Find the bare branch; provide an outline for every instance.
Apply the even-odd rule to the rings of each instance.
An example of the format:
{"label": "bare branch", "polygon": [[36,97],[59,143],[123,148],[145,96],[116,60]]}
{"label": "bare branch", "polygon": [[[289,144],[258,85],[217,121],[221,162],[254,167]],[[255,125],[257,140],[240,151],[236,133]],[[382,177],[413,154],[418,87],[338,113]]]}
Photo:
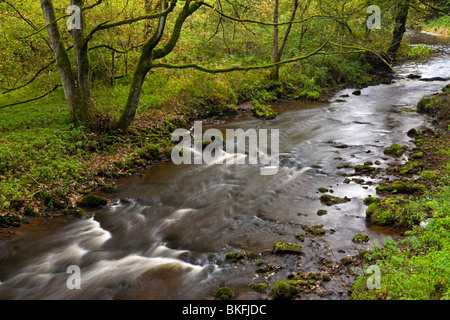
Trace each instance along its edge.
{"label": "bare branch", "polygon": [[329,18],[332,16],[322,15],[314,15],[310,17],[300,20],[284,22],[277,22],[279,23],[271,22],[267,22],[251,19],[247,19],[234,17],[224,12],[219,10],[215,7],[214,6],[203,1],[201,1],[202,5],[204,5],[212,9],[219,14],[224,17],[230,20],[231,20],[244,23],[251,23],[268,26],[280,26],[292,24],[297,24],[306,22],[315,18],[319,18],[320,17],[325,18]]}
{"label": "bare branch", "polygon": [[157,13],[143,15],[135,18],[132,18],[119,21],[110,23],[109,21],[105,21],[101,23],[91,30],[86,37],[86,41],[90,40],[96,32],[109,29],[120,26],[134,23],[139,21],[159,18],[167,15],[174,10],[177,0],[171,0],[169,7],[165,10]]}
{"label": "bare branch", "polygon": [[203,72],[215,74],[218,73],[226,73],[236,71],[247,71],[261,69],[266,69],[271,68],[275,66],[279,66],[307,59],[315,55],[322,54],[321,52],[325,46],[329,43],[329,39],[319,47],[319,48],[310,53],[306,55],[285,60],[274,63],[256,66],[238,66],[226,68],[218,69],[212,69],[194,64],[179,65],[158,63],[160,64],[152,64],[151,67],[154,68],[184,69],[195,69]]}

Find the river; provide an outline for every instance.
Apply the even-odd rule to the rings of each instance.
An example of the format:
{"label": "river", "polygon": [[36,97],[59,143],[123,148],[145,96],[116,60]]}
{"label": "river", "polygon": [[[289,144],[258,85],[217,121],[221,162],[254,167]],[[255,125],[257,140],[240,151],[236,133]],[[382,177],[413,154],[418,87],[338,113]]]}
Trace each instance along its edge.
{"label": "river", "polygon": [[[279,117],[270,121],[258,120],[246,113],[224,120],[213,119],[204,122],[204,129],[210,128],[279,129],[281,166],[277,175],[265,176],[259,174],[260,165],[179,165],[164,163],[117,182],[121,192],[110,197],[112,205],[91,212],[92,216],[83,220],[66,217],[42,219],[18,229],[13,240],[0,244],[0,299],[213,299],[218,286],[229,286],[235,293],[235,299],[259,299],[267,297],[250,288],[249,284],[264,281],[272,284],[278,279],[285,280],[291,272],[318,271],[318,258],[326,258],[336,263],[341,258],[380,242],[386,237],[401,238],[401,230],[371,226],[366,223],[364,197],[375,196],[375,183],[389,177],[373,176],[355,176],[352,166],[379,159],[379,168],[386,168],[393,159],[385,157],[382,150],[393,143],[412,145],[406,131],[429,123],[429,119],[415,111],[415,106],[423,96],[439,92],[449,81],[424,81],[406,78],[409,73],[427,77],[450,77],[448,38],[433,35],[409,33],[409,42],[435,45],[442,53],[424,63],[408,63],[397,68],[398,79],[391,83],[362,88],[361,95],[353,95],[354,88],[342,90],[326,103],[316,102],[286,101],[274,104]],[[327,293],[305,295],[306,299],[347,299],[347,287],[352,281],[344,274],[337,274],[331,282]],[[303,255],[274,255],[269,253],[276,239],[301,244]],[[349,202],[328,207],[320,202],[320,187],[332,190],[334,196],[351,198]],[[81,289],[69,289],[67,268],[72,265],[78,266],[81,273]],[[260,258],[277,267],[269,275],[256,273],[255,261]],[[226,252],[243,251],[250,257],[234,264],[226,260]],[[323,236],[308,236],[302,226],[322,225],[326,232]],[[360,233],[368,235],[370,240],[366,245],[357,245],[351,241],[352,236]],[[343,183],[347,174],[365,181]],[[329,212],[325,215],[316,215],[321,208]],[[304,235],[304,242],[299,242],[296,235]]]}

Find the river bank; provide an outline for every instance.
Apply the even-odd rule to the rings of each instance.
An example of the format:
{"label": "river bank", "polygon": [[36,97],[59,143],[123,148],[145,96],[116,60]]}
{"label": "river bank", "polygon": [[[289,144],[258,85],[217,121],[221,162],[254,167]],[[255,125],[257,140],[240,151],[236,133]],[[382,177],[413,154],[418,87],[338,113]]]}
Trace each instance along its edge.
{"label": "river bank", "polygon": [[362,275],[355,283],[352,289],[351,299],[388,300],[448,300],[450,292],[450,265],[448,265],[450,248],[449,234],[450,194],[450,87],[446,86],[442,92],[432,97],[426,97],[418,104],[418,111],[428,114],[433,118],[432,126],[409,131],[407,135],[414,139],[415,147],[411,149],[405,148],[404,151],[409,153],[409,161],[401,166],[388,169],[395,171],[396,181],[390,183],[416,184],[420,189],[409,188],[408,196],[403,194],[407,191],[401,191],[400,187],[381,192],[381,198],[370,199],[372,204],[368,203],[367,218],[371,223],[405,225],[409,226],[405,239],[397,242],[387,238],[382,245],[361,253],[360,257],[366,266],[375,265],[380,268],[380,288],[373,290],[367,290],[368,275]]}

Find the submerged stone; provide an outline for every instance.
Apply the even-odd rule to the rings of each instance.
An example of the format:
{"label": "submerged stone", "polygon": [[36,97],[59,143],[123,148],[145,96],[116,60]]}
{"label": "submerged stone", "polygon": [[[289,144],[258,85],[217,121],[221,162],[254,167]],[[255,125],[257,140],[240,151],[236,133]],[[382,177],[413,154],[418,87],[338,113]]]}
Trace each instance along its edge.
{"label": "submerged stone", "polygon": [[320,198],[321,202],[328,206],[330,206],[336,204],[340,204],[345,203],[350,201],[352,200],[347,197],[341,198],[328,195],[322,195]]}
{"label": "submerged stone", "polygon": [[301,253],[302,251],[302,247],[299,245],[287,242],[282,242],[284,241],[276,240],[273,245],[273,249],[274,253]]}
{"label": "submerged stone", "polygon": [[374,166],[367,164],[363,164],[365,165],[357,165],[354,167],[355,171],[355,173],[363,173],[372,174],[377,172],[378,170],[379,169],[372,167]]}
{"label": "submerged stone", "polygon": [[235,262],[244,258],[244,255],[242,253],[238,252],[228,252],[226,255],[226,260],[230,261],[231,262]]}
{"label": "submerged stone", "polygon": [[357,234],[352,237],[352,242],[360,243],[364,243],[369,241],[369,237],[367,235],[361,234]]}

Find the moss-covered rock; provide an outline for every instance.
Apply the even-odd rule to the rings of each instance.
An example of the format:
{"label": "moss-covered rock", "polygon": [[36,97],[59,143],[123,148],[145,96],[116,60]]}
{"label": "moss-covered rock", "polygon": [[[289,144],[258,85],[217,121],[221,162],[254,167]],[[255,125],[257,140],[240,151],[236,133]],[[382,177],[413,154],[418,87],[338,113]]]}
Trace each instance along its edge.
{"label": "moss-covered rock", "polygon": [[352,237],[352,242],[359,243],[364,243],[369,241],[369,237],[367,235],[361,234],[357,234]]}
{"label": "moss-covered rock", "polygon": [[328,214],[327,210],[326,210],[320,209],[322,210],[318,210],[317,215],[320,216],[327,215]]}
{"label": "moss-covered rock", "polygon": [[323,273],[321,277],[322,277],[322,280],[327,282],[331,281],[332,277],[328,274]]}
{"label": "moss-covered rock", "polygon": [[405,146],[401,146],[397,144],[393,144],[384,150],[384,154],[387,155],[397,157],[399,157],[403,155],[407,149],[407,147]]}
{"label": "moss-covered rock", "polygon": [[407,181],[402,181],[398,180],[391,183],[388,183],[382,184],[376,187],[377,192],[382,193],[405,194],[411,194],[424,192],[427,189],[424,185]]}
{"label": "moss-covered rock", "polygon": [[293,243],[285,242],[278,240],[274,242],[273,247],[273,252],[276,253],[297,253],[297,254],[302,252],[302,247],[299,245]]}
{"label": "moss-covered rock", "polygon": [[422,159],[423,157],[423,152],[419,152],[415,153],[411,156],[413,160],[414,159]]}
{"label": "moss-covered rock", "polygon": [[298,288],[280,280],[278,280],[273,287],[271,293],[272,298],[276,300],[288,300],[292,298],[300,292]]}
{"label": "moss-covered rock", "polygon": [[323,225],[314,225],[312,226],[302,225],[302,229],[306,232],[313,235],[324,235],[326,232],[324,228],[323,230]]}
{"label": "moss-covered rock", "polygon": [[95,208],[106,205],[108,201],[106,198],[94,195],[88,195],[80,200],[78,204],[81,207],[91,208]]}
{"label": "moss-covered rock", "polygon": [[365,205],[369,205],[375,202],[378,202],[379,200],[379,198],[373,197],[366,197],[363,201],[363,202]]}
{"label": "moss-covered rock", "polygon": [[400,174],[411,174],[419,172],[423,169],[423,163],[414,161],[415,162],[407,162],[404,166],[400,171]]}
{"label": "moss-covered rock", "polygon": [[236,262],[244,258],[244,254],[240,252],[227,252],[226,256],[226,260],[230,262]]}
{"label": "moss-covered rock", "polygon": [[387,226],[408,227],[419,223],[424,217],[426,213],[418,213],[414,211],[409,210],[406,205],[408,201],[400,197],[395,198],[387,198],[377,203],[373,203],[367,208],[366,213],[366,220],[371,223],[377,225]]}
{"label": "moss-covered rock", "polygon": [[62,190],[55,190],[57,191],[51,193],[49,192],[44,192],[42,195],[42,201],[45,206],[50,209],[62,209],[66,208],[69,204],[69,199],[67,198]]}
{"label": "moss-covered rock", "polygon": [[277,114],[272,108],[271,106],[267,105],[263,105],[259,103],[255,103],[255,104],[251,109],[252,113],[257,117],[261,119],[270,120],[276,118]]}
{"label": "moss-covered rock", "polygon": [[354,166],[355,172],[361,174],[361,173],[368,174],[374,174],[378,172],[380,170],[368,164],[363,164],[365,165],[358,165]]}
{"label": "moss-covered rock", "polygon": [[347,197],[341,198],[332,196],[325,194],[320,197],[321,202],[328,206],[332,206],[332,205],[345,203],[350,201],[352,200]]}
{"label": "moss-covered rock", "polygon": [[20,215],[14,214],[7,214],[9,215],[0,216],[0,227],[2,227],[4,228],[12,226],[13,227],[19,227],[22,219]]}
{"label": "moss-covered rock", "polygon": [[329,190],[323,187],[319,188],[318,187],[318,191],[321,193],[327,193]]}
{"label": "moss-covered rock", "polygon": [[216,291],[215,296],[215,298],[221,300],[229,300],[234,297],[235,294],[234,293],[229,287],[221,287]]}
{"label": "moss-covered rock", "polygon": [[24,208],[24,214],[27,216],[33,217],[37,217],[41,214],[30,205],[25,205]]}
{"label": "moss-covered rock", "polygon": [[119,191],[119,188],[117,186],[111,185],[101,184],[100,186],[100,190],[105,193],[115,193]]}
{"label": "moss-covered rock", "polygon": [[269,285],[268,283],[255,283],[250,285],[250,287],[254,290],[260,293],[263,293],[268,289]]}

